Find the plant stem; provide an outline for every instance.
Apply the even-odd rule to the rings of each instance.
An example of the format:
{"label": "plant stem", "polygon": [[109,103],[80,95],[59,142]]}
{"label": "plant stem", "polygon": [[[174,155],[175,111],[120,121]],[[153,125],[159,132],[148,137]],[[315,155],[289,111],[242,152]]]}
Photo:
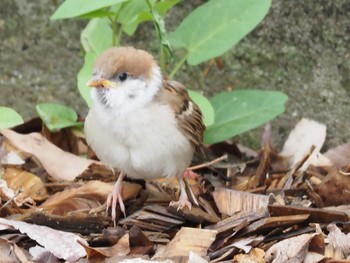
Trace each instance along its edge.
{"label": "plant stem", "polygon": [[161,69],[162,73],[165,73],[166,61],[166,50],[163,45],[161,45],[161,49],[160,56],[161,54],[160,61]]}
{"label": "plant stem", "polygon": [[118,44],[116,43],[120,41],[117,41],[116,30],[117,32],[116,24],[116,20],[110,17],[108,17],[111,23],[112,31],[112,45],[115,46]]}
{"label": "plant stem", "polygon": [[112,38],[112,45],[115,46],[119,46],[123,29],[122,25],[121,24],[118,31],[117,28],[117,21],[120,14],[125,5],[122,3],[119,9],[113,18],[112,17],[108,17],[111,22],[112,32],[113,33]]}
{"label": "plant stem", "polygon": [[117,46],[121,44],[122,35],[123,31],[123,25],[120,25],[119,30],[117,36],[118,42]]}
{"label": "plant stem", "polygon": [[172,79],[174,76],[179,70],[183,65],[185,62],[188,56],[188,52],[186,52],[186,53],[178,63],[176,64],[175,65],[173,69],[169,75],[169,77],[168,75],[169,79]]}

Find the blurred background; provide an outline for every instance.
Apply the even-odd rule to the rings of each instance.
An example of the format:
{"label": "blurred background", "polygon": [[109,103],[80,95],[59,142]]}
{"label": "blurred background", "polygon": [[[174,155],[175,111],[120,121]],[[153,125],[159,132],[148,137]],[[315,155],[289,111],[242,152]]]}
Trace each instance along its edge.
{"label": "blurred background", "polygon": [[[350,50],[350,0],[323,0],[313,1],[295,0],[291,1],[281,0],[273,0],[271,8],[267,16],[259,26],[232,49],[219,59],[224,67],[219,67],[214,63],[206,62],[197,67],[184,67],[174,78],[190,88],[204,91],[208,96],[220,90],[230,89],[251,88],[282,91],[289,95],[286,112],[272,122],[273,137],[278,145],[282,144],[289,132],[303,116],[325,123],[329,129],[325,147],[329,148],[348,141],[350,137]],[[62,1],[47,0],[35,1],[11,0],[0,0],[0,105],[14,108],[27,120],[35,116],[35,105],[40,102],[58,102],[74,108],[81,116],[85,116],[88,110],[76,87],[76,76],[83,64],[83,59],[80,46],[80,32],[85,26],[88,20],[76,19],[50,21],[50,17]],[[157,56],[157,40],[151,22],[140,26],[135,36],[126,39],[123,44],[145,49]],[[171,9],[166,18],[168,32],[176,27],[190,11],[205,1],[184,1]],[[236,138],[253,147],[258,147],[263,127]]]}

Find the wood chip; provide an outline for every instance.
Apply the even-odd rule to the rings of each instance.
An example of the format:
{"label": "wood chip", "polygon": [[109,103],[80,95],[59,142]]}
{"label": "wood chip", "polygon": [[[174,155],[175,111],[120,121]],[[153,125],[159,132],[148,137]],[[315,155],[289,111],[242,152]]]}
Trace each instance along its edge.
{"label": "wood chip", "polygon": [[213,216],[202,210],[201,208],[197,207],[192,207],[190,210],[187,206],[182,209],[178,210],[177,207],[169,206],[168,209],[171,212],[187,220],[191,221],[195,223],[202,223],[207,222],[212,223],[216,223],[221,219],[216,216]]}
{"label": "wood chip", "polygon": [[295,215],[308,214],[310,215],[308,219],[307,218],[307,222],[318,223],[330,223],[335,221],[346,222],[350,219],[349,218],[347,214],[343,212],[337,211],[333,211],[326,209],[308,208],[292,206],[271,205],[270,204],[268,208],[269,210],[271,215],[274,216],[280,216]]}
{"label": "wood chip", "polygon": [[202,257],[205,257],[207,253],[209,247],[215,239],[217,231],[213,230],[200,229],[184,227],[180,229],[180,230],[168,245],[162,248],[158,249],[158,250],[152,259],[168,259],[172,257],[179,256],[184,256],[188,257],[190,251],[191,251]]}
{"label": "wood chip", "polygon": [[254,194],[246,192],[223,188],[216,188],[213,194],[214,199],[218,208],[221,213],[231,216],[235,213],[241,211],[248,211],[258,213],[262,215],[266,215],[268,211],[267,208],[269,201],[269,197],[265,195]]}
{"label": "wood chip", "polygon": [[241,235],[252,234],[263,232],[262,230],[264,230],[279,227],[285,227],[293,225],[299,223],[303,222],[309,217],[308,213],[303,215],[296,215],[286,216],[270,217],[261,219],[253,223],[246,228],[241,232]]}

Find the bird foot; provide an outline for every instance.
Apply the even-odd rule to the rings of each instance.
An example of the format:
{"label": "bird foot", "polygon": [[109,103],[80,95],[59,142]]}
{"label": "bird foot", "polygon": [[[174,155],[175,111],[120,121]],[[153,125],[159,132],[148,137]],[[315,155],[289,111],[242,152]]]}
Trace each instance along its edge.
{"label": "bird foot", "polygon": [[189,179],[197,179],[199,176],[200,175],[196,173],[191,170],[187,169],[183,174],[183,177]]}
{"label": "bird foot", "polygon": [[113,188],[112,192],[108,195],[106,203],[106,213],[108,213],[108,208],[111,207],[111,216],[114,223],[114,226],[116,226],[116,211],[117,203],[119,203],[120,209],[121,211],[124,215],[126,218],[124,203],[122,197],[122,184],[123,176],[121,173],[118,179]]}
{"label": "bird foot", "polygon": [[179,200],[180,201],[171,201],[169,205],[170,206],[177,207],[177,211],[184,208],[186,205],[190,210],[192,206],[192,205],[190,201],[188,199],[187,195],[182,195],[181,193]]}

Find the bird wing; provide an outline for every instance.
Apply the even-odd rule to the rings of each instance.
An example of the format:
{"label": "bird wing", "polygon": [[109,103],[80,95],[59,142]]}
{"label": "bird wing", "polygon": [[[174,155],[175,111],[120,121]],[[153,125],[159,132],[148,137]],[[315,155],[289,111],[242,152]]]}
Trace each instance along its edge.
{"label": "bird wing", "polygon": [[156,98],[159,102],[163,102],[167,104],[171,107],[174,112],[177,123],[178,126],[185,135],[190,141],[194,147],[201,147],[203,143],[203,136],[205,129],[200,108],[191,100],[185,87],[181,84],[175,81],[163,80],[163,87],[158,93]]}

